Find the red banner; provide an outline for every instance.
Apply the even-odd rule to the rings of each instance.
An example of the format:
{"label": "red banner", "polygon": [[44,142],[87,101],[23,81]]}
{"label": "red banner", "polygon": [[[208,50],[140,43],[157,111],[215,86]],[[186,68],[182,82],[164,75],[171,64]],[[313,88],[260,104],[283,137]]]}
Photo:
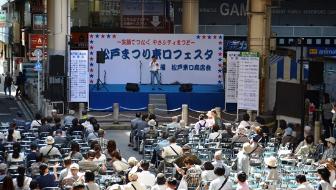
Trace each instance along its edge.
{"label": "red banner", "polygon": [[44,48],[47,49],[48,41],[48,36],[46,35],[44,35],[44,41],[43,38],[43,34],[29,34],[29,49],[35,49],[40,48],[38,49],[43,49],[43,44],[44,46]]}

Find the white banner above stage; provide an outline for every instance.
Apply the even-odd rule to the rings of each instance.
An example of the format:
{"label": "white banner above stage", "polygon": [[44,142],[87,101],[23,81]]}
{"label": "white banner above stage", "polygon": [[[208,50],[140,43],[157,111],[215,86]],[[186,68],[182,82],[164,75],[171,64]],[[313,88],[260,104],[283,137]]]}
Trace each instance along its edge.
{"label": "white banner above stage", "polygon": [[233,51],[228,51],[227,54],[227,68],[225,84],[225,102],[228,103],[237,103],[237,99],[238,79],[238,57],[240,53],[241,52]]}
{"label": "white banner above stage", "polygon": [[238,109],[250,110],[254,110],[258,111],[259,109],[259,57],[257,53],[249,52],[241,52],[238,59],[239,61],[239,65],[238,74],[239,72],[238,81]]}
{"label": "white banner above stage", "polygon": [[157,56],[161,69],[161,80],[163,84],[180,83],[205,84],[218,84],[223,85],[222,67],[223,61],[223,35],[215,34],[142,34],[120,33],[89,33],[89,70],[90,84],[94,84],[98,76],[98,67],[96,63],[96,52],[102,50],[106,52],[105,63],[100,66],[101,74],[100,78],[107,84],[125,84],[129,82],[133,83],[150,84],[150,77],[149,64],[153,55]]}
{"label": "white banner above stage", "polygon": [[89,98],[89,90],[88,71],[88,51],[86,50],[71,50],[71,54],[70,73],[70,102],[88,102]]}

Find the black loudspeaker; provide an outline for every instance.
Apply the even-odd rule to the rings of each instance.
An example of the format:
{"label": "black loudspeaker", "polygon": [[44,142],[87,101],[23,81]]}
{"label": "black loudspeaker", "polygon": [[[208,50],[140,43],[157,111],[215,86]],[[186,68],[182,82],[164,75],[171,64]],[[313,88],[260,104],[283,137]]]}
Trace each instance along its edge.
{"label": "black loudspeaker", "polygon": [[179,91],[182,92],[192,92],[192,84],[191,83],[187,83],[185,84],[181,84],[179,88]]}
{"label": "black loudspeaker", "polygon": [[64,56],[60,55],[51,55],[49,58],[49,76],[65,76],[64,63]]}
{"label": "black loudspeaker", "polygon": [[105,63],[105,52],[103,51],[97,51],[96,56],[96,62],[98,63],[102,63],[100,64]]}
{"label": "black loudspeaker", "polygon": [[137,92],[139,91],[139,87],[137,83],[127,83],[125,88],[127,92],[128,91]]}
{"label": "black loudspeaker", "polygon": [[277,82],[276,85],[276,95],[275,110],[277,115],[282,115],[297,118],[301,118],[302,107],[303,99],[303,95],[304,97],[303,91],[304,87],[299,84],[293,83],[281,82]]}
{"label": "black loudspeaker", "polygon": [[311,84],[322,84],[324,80],[324,63],[322,62],[309,62],[308,82]]}

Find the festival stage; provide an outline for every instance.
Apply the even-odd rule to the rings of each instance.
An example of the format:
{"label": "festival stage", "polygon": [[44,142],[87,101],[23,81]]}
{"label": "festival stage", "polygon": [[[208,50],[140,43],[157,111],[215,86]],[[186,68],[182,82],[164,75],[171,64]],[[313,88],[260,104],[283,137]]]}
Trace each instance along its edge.
{"label": "festival stage", "polygon": [[[224,90],[222,86],[216,85],[193,85],[193,89],[192,92],[180,92],[179,89],[180,85],[161,85],[161,91],[157,87],[153,91],[151,85],[139,85],[140,90],[137,92],[129,92],[125,90],[125,84],[109,84],[102,87],[98,91],[94,85],[90,85],[90,98],[89,105],[90,109],[102,109],[110,107],[115,103],[119,103],[120,111],[126,111],[124,108],[134,109],[143,108],[148,106],[149,98],[149,94],[166,94],[167,106],[169,110],[173,109],[180,108],[182,104],[188,104],[190,108],[194,110],[205,111],[209,110],[215,107],[220,107],[224,108]],[[108,111],[113,111],[109,109]]]}

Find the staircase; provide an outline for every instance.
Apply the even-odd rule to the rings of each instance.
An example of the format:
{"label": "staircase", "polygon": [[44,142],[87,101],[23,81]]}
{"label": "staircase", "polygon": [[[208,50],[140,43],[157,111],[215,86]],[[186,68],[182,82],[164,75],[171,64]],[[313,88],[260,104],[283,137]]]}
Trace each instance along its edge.
{"label": "staircase", "polygon": [[163,114],[167,114],[167,111],[161,111],[164,110],[167,110],[167,108],[166,95],[164,94],[149,94],[149,104],[153,104],[155,108],[162,109],[163,110],[156,110],[155,109],[155,114],[161,115]]}

